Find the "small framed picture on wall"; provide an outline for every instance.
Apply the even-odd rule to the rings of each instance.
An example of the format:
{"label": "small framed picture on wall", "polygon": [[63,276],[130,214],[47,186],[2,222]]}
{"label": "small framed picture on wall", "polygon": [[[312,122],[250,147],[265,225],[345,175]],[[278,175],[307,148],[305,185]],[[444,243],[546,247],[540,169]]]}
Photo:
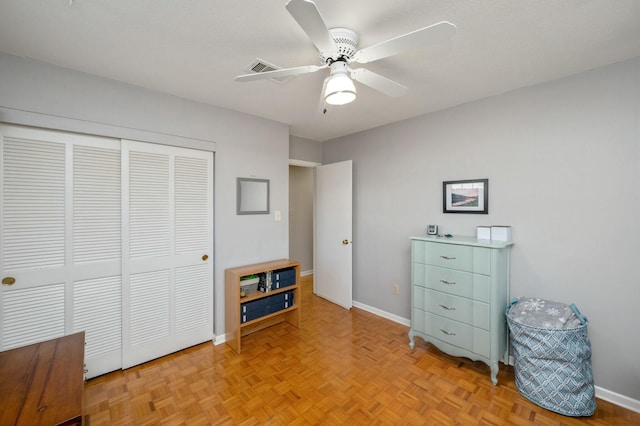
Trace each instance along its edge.
{"label": "small framed picture on wall", "polygon": [[443,213],[463,213],[488,214],[488,179],[468,179],[470,180],[443,181]]}

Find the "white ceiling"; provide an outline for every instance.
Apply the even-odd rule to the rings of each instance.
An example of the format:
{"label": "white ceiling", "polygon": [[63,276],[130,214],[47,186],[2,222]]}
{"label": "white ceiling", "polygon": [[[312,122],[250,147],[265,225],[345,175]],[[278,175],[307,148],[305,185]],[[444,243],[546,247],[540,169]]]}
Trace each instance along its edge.
{"label": "white ceiling", "polygon": [[359,84],[356,102],[333,109],[325,116],[319,112],[319,97],[325,72],[302,75],[281,85],[271,81],[233,82],[256,57],[282,67],[320,64],[316,49],[285,8],[285,0],[0,0],[0,51],[37,60],[289,124],[293,135],[322,141],[449,107],[623,60],[640,56],[640,0],[315,0],[328,27],[346,27],[358,32],[361,48],[445,20],[457,25],[457,32],[451,42],[396,56],[365,65],[369,69],[409,87],[408,94],[400,98],[390,98]]}

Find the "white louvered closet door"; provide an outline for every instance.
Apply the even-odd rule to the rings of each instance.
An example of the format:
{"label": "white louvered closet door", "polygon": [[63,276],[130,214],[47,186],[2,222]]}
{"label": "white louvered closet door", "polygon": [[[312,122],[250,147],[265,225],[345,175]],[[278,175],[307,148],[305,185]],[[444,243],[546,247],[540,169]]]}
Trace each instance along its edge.
{"label": "white louvered closet door", "polygon": [[122,277],[123,281],[123,367],[127,368],[213,338],[213,153],[131,141],[122,141],[123,245]]}
{"label": "white louvered closet door", "polygon": [[86,351],[87,377],[92,377],[121,367],[121,264],[120,141],[83,135],[8,126],[0,128],[2,164],[1,183],[2,199],[0,221],[2,241],[0,245],[0,269],[3,279],[14,278],[16,283],[1,286],[0,299],[0,351],[73,333],[82,330],[86,332]]}
{"label": "white louvered closet door", "polygon": [[122,311],[121,248],[122,244],[121,217],[121,157],[119,140],[97,140],[93,145],[74,145],[73,160],[73,263],[74,267],[73,290],[73,332],[85,330],[86,347],[85,351],[86,377],[91,378],[122,368]]}

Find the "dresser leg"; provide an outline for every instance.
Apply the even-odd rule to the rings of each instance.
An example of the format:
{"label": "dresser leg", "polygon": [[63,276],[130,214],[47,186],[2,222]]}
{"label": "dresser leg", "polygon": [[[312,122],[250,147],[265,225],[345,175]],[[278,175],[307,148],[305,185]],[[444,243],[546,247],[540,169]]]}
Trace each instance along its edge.
{"label": "dresser leg", "polygon": [[491,373],[491,381],[494,386],[496,386],[498,381],[497,380],[497,376],[499,369],[498,361],[490,365]]}
{"label": "dresser leg", "polygon": [[414,336],[412,332],[412,330],[411,329],[408,333],[408,334],[410,340],[409,345],[412,350],[415,348]]}

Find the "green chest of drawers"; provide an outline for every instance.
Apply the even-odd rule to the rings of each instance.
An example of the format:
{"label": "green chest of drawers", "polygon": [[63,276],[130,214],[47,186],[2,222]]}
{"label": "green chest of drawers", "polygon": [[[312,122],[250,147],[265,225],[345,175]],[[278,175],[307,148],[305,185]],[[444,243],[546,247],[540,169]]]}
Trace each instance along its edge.
{"label": "green chest of drawers", "polygon": [[508,343],[507,327],[504,313],[508,303],[509,293],[509,253],[512,242],[494,242],[465,238],[426,238],[414,237],[410,239],[412,244],[411,327],[409,333],[411,349],[415,347],[414,337],[418,336],[450,355],[465,357],[486,363],[490,367],[492,384],[497,385],[498,361],[508,361]]}

